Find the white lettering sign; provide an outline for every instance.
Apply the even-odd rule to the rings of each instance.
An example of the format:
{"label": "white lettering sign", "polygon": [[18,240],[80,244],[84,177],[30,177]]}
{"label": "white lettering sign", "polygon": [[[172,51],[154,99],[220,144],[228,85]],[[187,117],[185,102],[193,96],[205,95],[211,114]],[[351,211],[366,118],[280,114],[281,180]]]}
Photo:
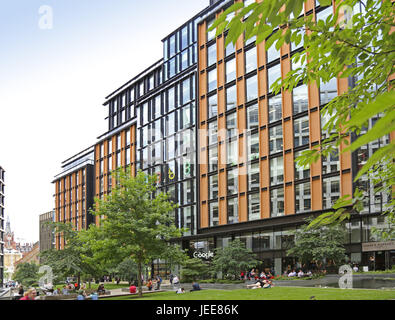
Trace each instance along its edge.
{"label": "white lettering sign", "polygon": [[207,260],[214,257],[214,253],[210,251],[208,252],[195,252],[193,253],[193,257],[196,258],[202,259],[202,258]]}

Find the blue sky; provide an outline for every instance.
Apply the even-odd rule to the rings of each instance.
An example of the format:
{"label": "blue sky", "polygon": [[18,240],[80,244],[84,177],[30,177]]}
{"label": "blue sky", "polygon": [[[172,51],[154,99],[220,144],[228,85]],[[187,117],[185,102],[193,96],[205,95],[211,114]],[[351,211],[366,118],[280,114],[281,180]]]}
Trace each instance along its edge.
{"label": "blue sky", "polygon": [[[96,138],[106,131],[105,110],[102,104],[106,96],[162,57],[162,39],[209,4],[209,0],[148,0],[144,1],[128,0],[54,0],[50,1],[30,0],[0,0],[0,164],[6,171],[6,215],[10,216],[12,228],[18,237],[30,241],[39,241],[38,216],[54,208],[52,179],[60,170],[61,162],[95,143]],[[40,18],[39,7],[48,5],[53,11],[53,28],[49,30],[39,29]]]}

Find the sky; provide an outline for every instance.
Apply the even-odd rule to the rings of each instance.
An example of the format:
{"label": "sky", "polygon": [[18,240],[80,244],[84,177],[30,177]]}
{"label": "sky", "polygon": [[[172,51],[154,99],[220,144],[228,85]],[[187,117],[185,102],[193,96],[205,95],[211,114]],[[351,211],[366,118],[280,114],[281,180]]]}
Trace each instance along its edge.
{"label": "sky", "polygon": [[61,172],[61,162],[93,145],[101,134],[107,132],[106,111],[103,105],[106,96],[135,76],[162,58],[162,39],[209,5],[209,0],[60,0],[0,0],[0,165],[6,171],[5,182],[5,217],[9,216],[12,230],[21,242],[35,242],[39,240],[39,215],[54,210],[54,177]]}

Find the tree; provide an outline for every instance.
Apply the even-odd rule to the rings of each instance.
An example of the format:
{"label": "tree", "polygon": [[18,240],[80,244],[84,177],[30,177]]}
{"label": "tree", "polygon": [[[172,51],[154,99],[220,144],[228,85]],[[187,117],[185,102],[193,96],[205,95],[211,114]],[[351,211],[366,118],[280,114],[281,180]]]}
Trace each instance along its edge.
{"label": "tree", "polygon": [[62,277],[73,276],[77,276],[78,285],[80,286],[81,280],[81,274],[94,276],[100,273],[100,265],[91,263],[83,258],[88,256],[88,247],[83,246],[84,240],[83,235],[83,231],[77,231],[71,224],[61,223],[48,223],[54,228],[56,233],[61,233],[66,242],[65,247],[61,250],[52,249],[42,252],[40,255],[44,263],[52,267],[54,274]]}
{"label": "tree", "polygon": [[137,279],[138,270],[137,265],[132,259],[128,258],[127,258],[119,264],[116,268],[115,270],[117,274],[121,279],[126,280],[130,282],[132,278],[136,278]]}
{"label": "tree", "polygon": [[130,170],[119,169],[115,172],[114,177],[118,184],[105,199],[97,199],[93,214],[100,218],[100,226],[91,226],[87,233],[85,244],[93,250],[93,259],[101,263],[115,265],[121,263],[124,259],[129,258],[137,264],[139,295],[142,296],[142,267],[160,256],[167,248],[168,242],[173,238],[181,237],[181,231],[175,226],[173,212],[178,207],[168,200],[168,195],[163,193],[156,193],[156,176],[148,176],[142,172],[138,173],[136,177],[132,177]]}
{"label": "tree", "polygon": [[208,264],[197,258],[189,258],[182,264],[181,277],[182,281],[185,282],[189,282],[196,281],[200,279],[204,278],[204,276],[209,274],[209,268]]}
{"label": "tree", "polygon": [[341,225],[337,225],[315,228],[308,228],[311,222],[310,218],[304,226],[295,232],[295,243],[293,247],[287,251],[287,255],[297,258],[302,265],[307,264],[307,265],[313,262],[318,266],[324,266],[326,261],[332,260],[335,266],[344,261],[346,256],[345,253],[344,242],[346,234],[345,228]]}
{"label": "tree", "polygon": [[[341,153],[352,152],[395,131],[395,93],[393,89],[395,58],[395,33],[391,32],[394,25],[392,0],[334,0],[318,0],[322,7],[334,5],[335,13],[324,20],[314,21],[312,14],[301,15],[305,0],[265,0],[245,7],[243,2],[235,3],[217,18],[210,30],[217,28],[217,35],[227,31],[226,44],[235,43],[244,33],[247,40],[255,36],[257,45],[265,40],[266,50],[275,45],[277,50],[285,44],[296,46],[303,44],[303,48],[291,57],[294,68],[282,79],[278,79],[272,86],[273,92],[290,91],[301,83],[315,85],[319,87],[335,78],[348,79],[353,84],[349,90],[341,94],[328,103],[322,111],[322,116],[328,121],[322,129],[330,134],[320,144],[305,152],[296,160],[300,166],[308,166],[331,154],[336,153],[341,149]],[[356,177],[356,181],[364,175],[382,180],[374,191],[392,195],[384,213],[395,223],[395,163],[395,141],[391,141],[388,145],[381,146],[365,164]],[[330,212],[311,223],[323,225],[339,222],[350,217],[348,207],[352,206],[357,212],[365,195],[357,189],[353,197],[348,195],[337,202],[335,212]],[[367,124],[373,116],[379,119],[371,129]],[[363,12],[356,12],[350,16],[358,5]],[[379,170],[382,176],[376,175]],[[233,19],[228,18],[233,14]]]}
{"label": "tree", "polygon": [[258,260],[256,260],[251,250],[246,248],[244,243],[237,239],[231,242],[229,246],[223,248],[219,248],[215,249],[215,254],[214,258],[212,262],[212,267],[215,272],[222,272],[222,276],[224,277],[224,275],[232,277],[233,279],[239,276],[241,271],[245,271],[256,266],[258,264]]}
{"label": "tree", "polygon": [[16,271],[13,277],[14,279],[15,280],[24,285],[28,287],[29,287],[38,282],[39,276],[38,272],[40,268],[36,264],[32,262],[33,263],[24,263],[20,264],[16,267]]}

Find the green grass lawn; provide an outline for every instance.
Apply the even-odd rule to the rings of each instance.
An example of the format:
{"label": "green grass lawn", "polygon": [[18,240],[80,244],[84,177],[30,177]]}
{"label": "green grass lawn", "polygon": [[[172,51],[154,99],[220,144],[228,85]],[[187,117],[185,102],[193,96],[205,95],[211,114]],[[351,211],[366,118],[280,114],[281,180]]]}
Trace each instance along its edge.
{"label": "green grass lawn", "polygon": [[313,295],[315,300],[395,300],[395,290],[353,290],[329,288],[307,288],[285,287],[275,287],[270,289],[263,289],[249,290],[245,289],[229,291],[225,290],[203,290],[199,292],[187,292],[184,294],[177,294],[174,292],[167,292],[155,293],[147,295],[141,299],[134,296],[107,298],[101,300],[309,300]]}

